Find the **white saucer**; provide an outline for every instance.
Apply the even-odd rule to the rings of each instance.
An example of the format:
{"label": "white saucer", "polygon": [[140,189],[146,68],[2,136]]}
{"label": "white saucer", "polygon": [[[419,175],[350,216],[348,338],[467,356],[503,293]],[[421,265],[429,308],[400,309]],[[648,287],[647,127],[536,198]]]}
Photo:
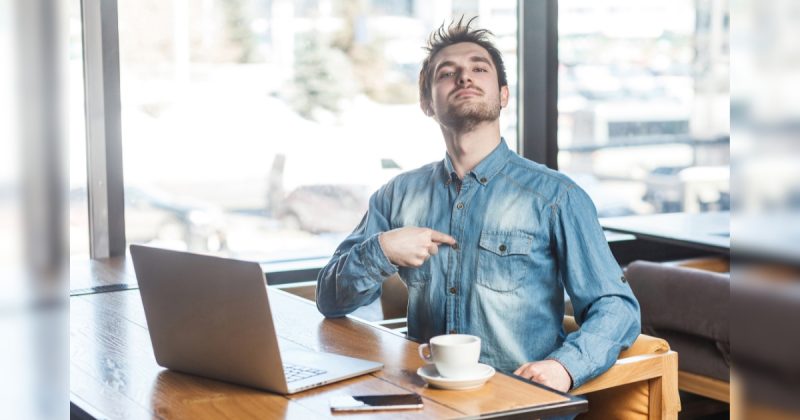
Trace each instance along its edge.
{"label": "white saucer", "polygon": [[438,372],[434,364],[428,364],[418,369],[417,374],[425,380],[430,386],[443,389],[458,390],[465,390],[478,388],[495,375],[495,369],[487,364],[478,364],[474,375],[464,378],[446,378],[441,376]]}

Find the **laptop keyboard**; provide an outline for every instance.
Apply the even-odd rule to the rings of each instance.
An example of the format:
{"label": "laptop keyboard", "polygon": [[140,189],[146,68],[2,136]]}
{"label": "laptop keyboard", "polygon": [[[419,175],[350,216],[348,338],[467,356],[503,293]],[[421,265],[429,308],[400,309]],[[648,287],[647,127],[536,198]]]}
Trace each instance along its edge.
{"label": "laptop keyboard", "polygon": [[326,371],[324,370],[301,366],[287,363],[283,365],[284,371],[286,378],[287,382],[291,382],[315,376],[326,373]]}

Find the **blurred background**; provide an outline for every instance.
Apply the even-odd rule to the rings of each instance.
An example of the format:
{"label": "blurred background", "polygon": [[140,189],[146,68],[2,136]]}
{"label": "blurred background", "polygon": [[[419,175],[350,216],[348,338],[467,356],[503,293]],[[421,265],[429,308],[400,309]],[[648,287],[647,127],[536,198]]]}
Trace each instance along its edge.
{"label": "blurred background", "polygon": [[[267,261],[328,256],[360,220],[372,192],[399,173],[445,157],[438,125],[419,111],[417,78],[427,34],[452,15],[481,15],[481,24],[493,29],[511,70],[516,68],[516,1],[387,1],[331,0],[307,1],[276,0],[132,1],[119,1],[119,25],[122,127],[126,210],[125,230],[129,243],[145,243]],[[71,255],[88,255],[83,115],[75,113],[70,140],[71,178]],[[81,93],[81,27],[78,1],[71,2],[71,87]],[[503,133],[513,148],[516,143],[515,108],[514,104],[503,117]],[[81,95],[71,95],[75,110],[81,108]],[[511,71],[512,92],[516,92],[516,71]]]}
{"label": "blurred background", "polygon": [[[118,0],[120,114],[124,184],[124,234],[127,241],[275,263],[326,259],[360,220],[371,193],[396,174],[445,157],[438,125],[418,110],[417,77],[427,34],[453,16],[479,16],[479,26],[492,30],[506,62],[512,97],[501,118],[503,136],[513,149],[518,143],[518,1],[501,0]],[[731,211],[733,289],[744,282],[788,297],[797,293],[800,240],[800,53],[797,48],[800,3],[792,0],[559,0],[558,5],[558,167],[589,192],[601,217],[679,212]],[[90,255],[85,57],[85,28],[79,0],[0,0],[0,165],[0,325],[13,343],[3,354],[4,372],[18,372],[26,379],[0,388],[4,400],[24,405],[19,418],[56,417],[67,396],[66,354],[65,311],[67,290],[83,287],[65,275],[70,260],[87,260]],[[742,349],[759,348],[755,329],[791,349],[799,337],[797,304],[788,305],[780,324],[757,323],[737,336]],[[743,303],[731,313],[758,315],[760,307]],[[779,385],[798,384],[800,370],[789,372]],[[732,317],[732,329],[750,324]],[[753,372],[743,371],[744,384]]]}
{"label": "blurred background", "polygon": [[[125,232],[129,243],[146,243],[268,261],[327,256],[362,217],[370,194],[394,175],[444,157],[438,126],[418,110],[417,78],[425,41],[431,29],[454,16],[479,16],[479,25],[493,31],[509,70],[511,101],[502,116],[502,134],[513,149],[517,142],[517,7],[515,1],[225,0],[186,1],[119,0],[121,112],[126,210]],[[601,216],[730,209],[729,158],[729,15],[725,1],[596,1],[566,0],[559,2],[558,164],[591,194]],[[79,1],[70,1],[70,234],[71,256],[88,255],[84,120],[82,112],[81,27]]]}
{"label": "blurred background", "polygon": [[800,34],[800,3],[792,1],[763,2],[731,0],[731,51],[735,58],[730,77],[733,138],[731,145],[731,169],[733,189],[731,220],[732,254],[731,280],[731,320],[732,373],[739,378],[741,404],[752,418],[800,418],[800,402],[790,395],[800,395],[800,364],[796,355],[800,350],[800,278],[800,145],[800,51],[793,42]]}

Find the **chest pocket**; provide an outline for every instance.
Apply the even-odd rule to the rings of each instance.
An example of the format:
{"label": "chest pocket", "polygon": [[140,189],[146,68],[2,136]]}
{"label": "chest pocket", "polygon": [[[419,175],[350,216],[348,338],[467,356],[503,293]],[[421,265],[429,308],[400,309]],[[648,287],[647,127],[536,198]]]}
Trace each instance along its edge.
{"label": "chest pocket", "polygon": [[478,269],[476,279],[477,283],[489,289],[501,292],[506,292],[514,290],[522,286],[528,273],[529,264],[533,245],[533,236],[520,232],[482,232],[479,244]]}

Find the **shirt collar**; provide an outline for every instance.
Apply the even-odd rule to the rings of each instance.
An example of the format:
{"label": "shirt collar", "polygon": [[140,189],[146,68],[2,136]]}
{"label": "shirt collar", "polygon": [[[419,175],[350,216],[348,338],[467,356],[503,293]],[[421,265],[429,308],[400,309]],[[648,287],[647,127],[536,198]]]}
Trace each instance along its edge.
{"label": "shirt collar", "polygon": [[[492,179],[503,168],[513,152],[508,147],[504,138],[501,137],[501,140],[497,147],[478,164],[469,174],[473,176],[481,185],[487,185]],[[446,154],[444,161],[444,166],[443,181],[447,183],[451,182],[457,178],[450,156]]]}
{"label": "shirt collar", "polygon": [[448,185],[457,178],[457,176],[450,158],[446,152],[445,156],[442,176],[444,182]]}

